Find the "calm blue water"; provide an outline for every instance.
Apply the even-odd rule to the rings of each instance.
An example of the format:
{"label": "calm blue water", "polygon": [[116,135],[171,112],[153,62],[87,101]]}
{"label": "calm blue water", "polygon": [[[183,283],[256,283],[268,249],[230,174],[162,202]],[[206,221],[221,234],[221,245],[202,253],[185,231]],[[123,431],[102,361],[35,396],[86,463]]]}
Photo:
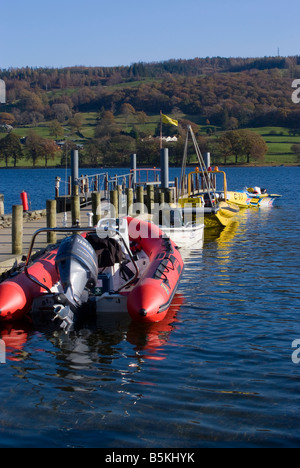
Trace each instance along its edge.
{"label": "calm blue water", "polygon": [[[300,263],[299,228],[300,168],[231,168],[227,170],[229,188],[241,188],[246,185],[260,185],[284,195],[272,209],[242,211],[236,224],[220,232],[207,233],[203,249],[191,252],[187,258],[184,275],[173,307],[165,322],[147,327],[136,326],[128,320],[104,321],[66,336],[61,333],[19,324],[1,331],[7,346],[6,364],[0,364],[1,385],[0,390],[0,447],[146,447],[150,448],[245,447],[299,447],[300,365],[292,363],[292,342],[300,337]],[[7,194],[12,182],[8,178],[14,171],[1,171],[2,191]],[[41,194],[46,192],[46,171],[40,176]],[[18,171],[17,191],[21,188],[22,172]],[[52,180],[57,171],[50,171]]]}
{"label": "calm blue water", "polygon": [[[0,193],[4,194],[5,209],[5,213],[12,213],[12,205],[21,203],[20,194],[23,190],[28,193],[28,197],[31,204],[31,210],[46,208],[46,199],[55,199],[55,180],[58,175],[62,180],[60,187],[60,194],[65,196],[66,190],[65,182],[71,174],[71,170],[57,169],[0,169]],[[91,175],[104,173],[108,172],[109,177],[114,177],[116,174],[121,175],[130,173],[130,169],[81,169],[79,175]]]}

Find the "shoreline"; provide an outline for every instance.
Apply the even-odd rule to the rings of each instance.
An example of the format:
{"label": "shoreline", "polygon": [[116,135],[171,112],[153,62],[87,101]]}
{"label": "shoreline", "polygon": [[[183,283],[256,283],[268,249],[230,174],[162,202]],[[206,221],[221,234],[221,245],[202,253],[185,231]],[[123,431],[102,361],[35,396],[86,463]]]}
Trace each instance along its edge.
{"label": "shoreline", "polygon": [[[233,164],[213,163],[212,166],[216,166],[228,168],[239,168],[262,167],[266,168],[273,167],[300,167],[300,162],[298,163],[282,163],[284,164],[276,163],[265,163]],[[16,167],[0,167],[0,171],[3,170],[52,170],[56,169],[60,170],[66,168],[63,166],[55,166],[47,167],[39,166],[35,167],[29,166],[20,166]],[[100,166],[98,167],[86,165],[82,165],[79,169],[97,169],[101,170],[110,169],[126,169],[130,170],[130,166],[108,166],[104,167]],[[198,165],[196,161],[195,163],[186,164],[186,167],[192,168]],[[180,166],[171,164],[168,166],[171,168],[180,168]],[[147,165],[140,165],[139,168],[151,168],[151,166]]]}

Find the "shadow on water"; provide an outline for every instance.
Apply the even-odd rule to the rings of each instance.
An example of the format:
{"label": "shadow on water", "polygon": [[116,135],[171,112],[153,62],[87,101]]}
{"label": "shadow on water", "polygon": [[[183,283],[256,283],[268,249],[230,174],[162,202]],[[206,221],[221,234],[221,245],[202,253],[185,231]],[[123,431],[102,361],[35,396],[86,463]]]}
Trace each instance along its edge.
{"label": "shadow on water", "polygon": [[[0,337],[6,345],[6,366],[1,368],[16,382],[13,388],[7,388],[6,403],[0,418],[0,446],[76,446],[95,447],[114,446],[115,438],[119,440],[133,433],[131,442],[132,446],[140,444],[132,441],[141,436],[141,431],[134,428],[128,431],[125,419],[129,417],[137,402],[144,397],[143,391],[149,387],[157,385],[147,376],[143,376],[144,369],[166,359],[168,355],[166,347],[176,326],[178,313],[184,301],[182,294],[177,293],[166,317],[162,322],[147,325],[133,323],[127,315],[104,315],[95,322],[91,322],[66,335],[61,329],[45,327],[36,328],[28,320],[17,323],[2,325],[0,331]],[[2,425],[6,417],[10,422]],[[6,392],[4,383],[1,392]],[[116,435],[122,431],[123,436]]]}
{"label": "shadow on water", "polygon": [[182,294],[176,294],[167,316],[161,322],[150,324],[134,323],[127,314],[103,314],[94,320],[90,319],[88,323],[83,323],[72,332],[66,334],[58,326],[49,324],[38,326],[32,324],[29,318],[18,322],[0,324],[0,336],[5,344],[7,361],[24,362],[31,357],[25,351],[26,345],[33,335],[42,335],[61,351],[61,356],[71,360],[75,349],[84,356],[86,354],[96,361],[102,356],[109,357],[113,360],[115,347],[125,340],[132,345],[137,358],[159,360],[164,358],[161,352],[175,326],[177,314],[184,300]]}

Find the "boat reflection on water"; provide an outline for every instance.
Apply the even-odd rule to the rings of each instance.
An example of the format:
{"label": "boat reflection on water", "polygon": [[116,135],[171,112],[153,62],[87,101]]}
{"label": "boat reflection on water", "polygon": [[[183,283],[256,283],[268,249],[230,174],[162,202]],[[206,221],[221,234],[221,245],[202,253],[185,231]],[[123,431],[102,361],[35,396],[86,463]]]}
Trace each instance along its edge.
{"label": "boat reflection on water", "polygon": [[64,355],[65,359],[70,362],[74,355],[76,361],[79,353],[86,363],[91,362],[101,362],[103,356],[112,362],[115,357],[115,349],[121,342],[126,341],[132,345],[139,363],[144,359],[165,360],[164,347],[168,341],[177,319],[177,315],[185,298],[178,292],[174,297],[172,304],[167,315],[161,322],[150,324],[132,322],[127,314],[103,314],[100,320],[83,324],[68,335],[56,327],[36,327],[27,320],[19,322],[1,324],[0,333],[0,339],[5,343],[6,361],[25,361],[30,358],[30,354],[26,352],[26,345],[28,341],[34,334],[39,333],[45,336],[55,347],[60,356]]}
{"label": "boat reflection on water", "polygon": [[163,360],[167,357],[163,350],[168,341],[171,333],[174,329],[175,324],[178,320],[177,315],[184,301],[183,295],[177,293],[173,301],[169,311],[165,319],[149,326],[143,326],[143,324],[135,324],[132,321],[128,328],[127,337],[128,342],[134,345],[134,349],[142,355],[144,359]]}
{"label": "boat reflection on water", "polygon": [[[216,241],[220,247],[226,244],[234,239],[238,231],[238,229],[240,225],[240,219],[239,220],[232,221],[232,223],[224,228],[215,227],[215,228],[206,229],[205,232],[204,242],[206,244],[212,241]],[[242,215],[239,215],[239,219],[241,216]]]}
{"label": "boat reflection on water", "polygon": [[1,324],[0,334],[0,338],[3,342],[5,346],[5,359],[12,361],[20,361],[26,358],[27,354],[24,350],[24,348],[27,342],[30,331],[30,325],[27,320],[23,322],[18,322]]}

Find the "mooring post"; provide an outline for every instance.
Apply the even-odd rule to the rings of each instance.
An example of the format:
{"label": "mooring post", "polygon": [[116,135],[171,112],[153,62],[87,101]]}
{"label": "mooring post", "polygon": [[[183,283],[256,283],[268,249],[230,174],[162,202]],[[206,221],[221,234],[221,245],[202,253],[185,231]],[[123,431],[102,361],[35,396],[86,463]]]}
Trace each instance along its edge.
{"label": "mooring post", "polygon": [[127,201],[127,214],[130,216],[132,216],[133,197],[133,190],[132,188],[128,188],[126,189]]}
{"label": "mooring post", "polygon": [[79,170],[79,161],[78,150],[72,150],[71,153],[71,168],[72,188],[72,195],[75,195],[75,187],[78,186]]}
{"label": "mooring post", "polygon": [[114,190],[110,191],[110,196],[111,212],[110,216],[113,218],[118,218],[119,209],[118,208],[118,190]]}
{"label": "mooring post", "polygon": [[211,165],[211,156],[210,152],[206,152],[205,154],[204,152],[204,162],[207,170]]}
{"label": "mooring post", "polygon": [[[56,216],[57,208],[57,204],[56,200],[47,200],[46,203],[47,224],[48,229],[49,228],[56,228],[57,226],[57,220]],[[55,244],[57,239],[56,238],[56,233],[52,232],[48,232],[47,235],[47,243],[51,244]]]}
{"label": "mooring post", "polygon": [[119,216],[120,217],[127,214],[126,211],[126,207],[123,206],[123,185],[117,185],[118,197]]}
{"label": "mooring post", "polygon": [[160,159],[161,163],[161,188],[165,189],[169,188],[169,155],[168,148],[165,148],[161,149],[161,155]]}
{"label": "mooring post", "polygon": [[17,255],[18,255],[22,254],[23,250],[23,206],[21,205],[14,205],[12,208],[12,254]]}
{"label": "mooring post", "polygon": [[93,192],[92,195],[92,204],[93,220],[93,224],[95,227],[101,218],[101,196],[100,192]]}
{"label": "mooring post", "polygon": [[132,184],[134,188],[136,184],[136,176],[137,162],[137,158],[136,154],[131,154],[131,168],[133,176],[132,177]]}
{"label": "mooring post", "polygon": [[140,214],[144,214],[144,187],[142,186],[138,186],[137,191],[137,203],[141,204],[139,208]]}
{"label": "mooring post", "polygon": [[159,205],[164,205],[165,203],[165,194],[164,190],[160,189],[162,190],[159,190]]}
{"label": "mooring post", "polygon": [[72,226],[80,225],[80,196],[78,195],[73,195],[71,198],[71,206],[72,222]]}
{"label": "mooring post", "polygon": [[150,184],[151,185],[147,185],[147,205],[148,213],[151,214],[153,213],[154,203],[154,185]]}
{"label": "mooring post", "polygon": [[172,204],[174,202],[173,191],[173,190],[169,188],[170,189],[165,189],[165,202],[168,204]]}

